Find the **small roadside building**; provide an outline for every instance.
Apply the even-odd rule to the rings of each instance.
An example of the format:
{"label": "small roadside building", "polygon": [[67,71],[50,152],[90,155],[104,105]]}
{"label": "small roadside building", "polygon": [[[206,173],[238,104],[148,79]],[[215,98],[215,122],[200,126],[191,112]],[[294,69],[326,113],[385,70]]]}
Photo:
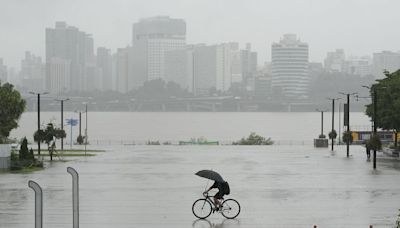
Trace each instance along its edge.
{"label": "small roadside building", "polygon": [[10,168],[11,160],[11,145],[7,144],[0,144],[0,170],[8,169]]}

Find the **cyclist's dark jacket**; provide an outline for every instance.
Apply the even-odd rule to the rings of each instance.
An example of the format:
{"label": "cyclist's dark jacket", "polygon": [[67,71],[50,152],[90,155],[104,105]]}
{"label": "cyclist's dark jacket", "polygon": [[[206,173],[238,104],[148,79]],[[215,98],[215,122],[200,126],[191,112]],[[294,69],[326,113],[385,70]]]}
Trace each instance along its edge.
{"label": "cyclist's dark jacket", "polygon": [[224,191],[223,188],[222,183],[215,181],[213,185],[212,184],[211,188],[218,188],[218,191],[215,196],[218,199],[222,199],[224,195]]}

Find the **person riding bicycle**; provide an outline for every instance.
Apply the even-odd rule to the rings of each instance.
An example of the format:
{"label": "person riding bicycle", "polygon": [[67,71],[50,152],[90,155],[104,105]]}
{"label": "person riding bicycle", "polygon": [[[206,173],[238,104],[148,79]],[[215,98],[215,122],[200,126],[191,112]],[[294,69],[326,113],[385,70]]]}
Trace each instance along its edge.
{"label": "person riding bicycle", "polygon": [[208,193],[211,189],[216,188],[218,189],[218,191],[215,195],[214,198],[214,202],[216,206],[216,210],[218,211],[222,206],[222,202],[223,198],[224,195],[229,194],[230,191],[229,186],[227,182],[221,182],[215,181],[213,185],[206,191],[205,190],[204,194]]}

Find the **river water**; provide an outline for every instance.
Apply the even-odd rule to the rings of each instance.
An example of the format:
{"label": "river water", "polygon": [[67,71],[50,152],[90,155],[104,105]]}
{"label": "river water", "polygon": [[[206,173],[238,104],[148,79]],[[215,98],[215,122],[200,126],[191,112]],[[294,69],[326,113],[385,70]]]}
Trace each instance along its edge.
{"label": "river water", "polygon": [[[258,112],[232,113],[226,112],[212,113],[208,112],[200,113],[176,112],[88,112],[88,135],[89,141],[96,145],[98,141],[124,144],[136,142],[144,142],[148,140],[173,141],[186,140],[203,137],[210,141],[232,141],[237,140],[254,132],[263,136],[284,144],[289,144],[293,142],[297,144],[304,142],[312,143],[312,139],[318,136],[321,131],[321,115],[317,112],[274,112],[262,113]],[[26,136],[32,140],[33,131],[37,128],[37,113],[33,112],[23,113],[20,123],[20,127],[11,133],[11,137],[20,138]],[[352,129],[358,129],[369,130],[370,122],[368,117],[360,112],[353,112],[350,117]],[[53,122],[60,127],[60,112],[41,112],[41,123],[44,127],[47,122]],[[324,116],[324,135],[328,134],[331,128],[331,113],[326,112]],[[71,118],[79,119],[78,113],[66,112],[63,119]],[[339,133],[339,116],[336,112],[335,119],[335,129]],[[73,128],[73,140],[79,133],[79,125]],[[65,126],[67,137],[66,142],[69,142],[70,126]],[[85,114],[82,114],[82,135],[85,128]],[[340,124],[343,125],[343,119]]]}
{"label": "river water", "polygon": [[[373,171],[371,162],[366,161],[364,147],[352,145],[350,155],[347,159],[345,146],[337,146],[333,152],[328,149],[316,149],[311,145],[231,146],[176,146],[172,145],[158,146],[132,145],[91,145],[89,149],[106,149],[93,157],[64,158],[63,161],[46,162],[46,169],[28,174],[0,173],[0,228],[26,228],[34,226],[34,193],[28,186],[28,180],[34,180],[42,186],[44,195],[44,227],[72,227],[72,205],[71,176],[65,171],[68,166],[76,168],[80,175],[80,227],[93,228],[119,227],[124,228],[231,228],[300,227],[309,228],[313,226],[333,228],[346,227],[392,227],[397,217],[400,198],[400,165],[398,160],[378,154],[378,170]],[[309,141],[320,132],[320,115],[314,113],[89,113],[89,134],[94,139],[143,139],[178,140],[189,137],[204,137],[221,140],[235,140],[253,131],[277,140],[290,140],[294,137]],[[211,183],[193,174],[202,169],[212,169],[219,172],[231,185],[231,197],[241,202],[242,212],[236,220],[226,220],[219,214],[212,214],[208,220],[196,220],[191,211],[191,205]],[[20,122],[21,127],[12,134],[17,137],[28,134],[36,126],[35,113],[25,113]],[[369,125],[368,118],[360,113],[354,113],[351,121],[356,125]],[[57,117],[57,113],[43,113],[43,120]],[[330,119],[325,125],[329,127]]]}

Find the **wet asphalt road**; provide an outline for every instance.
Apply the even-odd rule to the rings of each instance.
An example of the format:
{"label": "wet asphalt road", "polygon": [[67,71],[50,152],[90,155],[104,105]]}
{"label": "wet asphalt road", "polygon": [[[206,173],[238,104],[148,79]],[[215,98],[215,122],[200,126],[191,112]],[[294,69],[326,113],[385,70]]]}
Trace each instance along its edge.
{"label": "wet asphalt road", "polygon": [[[400,161],[379,154],[377,171],[372,171],[372,162],[367,162],[363,147],[351,146],[351,158],[346,158],[345,147],[339,147],[334,153],[326,149],[315,149],[310,146],[273,146],[267,147],[247,146],[118,146],[108,148],[107,152],[101,153],[94,157],[82,158],[75,158],[69,161],[48,163],[45,170],[28,174],[0,174],[0,227],[15,228],[34,227],[34,192],[27,186],[28,180],[34,180],[44,188],[44,227],[72,227],[72,206],[71,177],[66,171],[66,166],[74,167],[80,174],[80,228],[107,228],[111,227],[132,228],[179,228],[204,227],[209,228],[298,227],[312,227],[315,223],[319,227],[330,227],[334,228],[347,227],[355,228],[368,227],[371,223],[375,227],[393,227],[400,205]],[[231,185],[231,197],[241,202],[242,212],[236,220],[226,220],[219,214],[212,214],[208,220],[196,220],[191,211],[191,205],[211,183],[193,174],[200,169],[212,169],[219,172]]]}

